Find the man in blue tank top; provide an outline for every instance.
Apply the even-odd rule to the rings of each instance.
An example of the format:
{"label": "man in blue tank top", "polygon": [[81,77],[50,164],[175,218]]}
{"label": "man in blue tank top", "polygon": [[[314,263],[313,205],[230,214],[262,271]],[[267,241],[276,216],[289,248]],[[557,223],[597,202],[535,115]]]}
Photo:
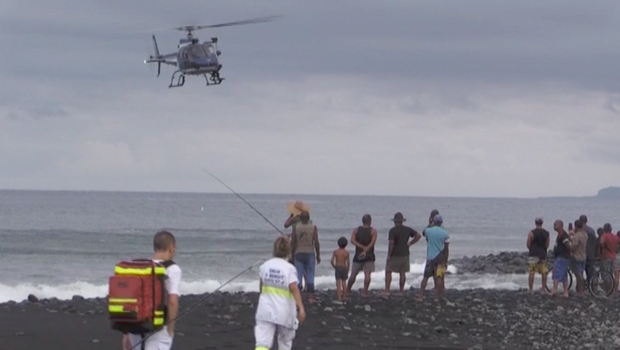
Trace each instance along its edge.
{"label": "man in blue tank top", "polygon": [[446,230],[441,226],[443,222],[441,215],[434,216],[434,226],[425,228],[425,232],[427,243],[427,257],[423,279],[421,283],[420,292],[418,302],[423,300],[428,279],[433,276],[435,294],[434,299],[437,303],[444,290],[444,275],[447,268],[448,254],[449,236]]}

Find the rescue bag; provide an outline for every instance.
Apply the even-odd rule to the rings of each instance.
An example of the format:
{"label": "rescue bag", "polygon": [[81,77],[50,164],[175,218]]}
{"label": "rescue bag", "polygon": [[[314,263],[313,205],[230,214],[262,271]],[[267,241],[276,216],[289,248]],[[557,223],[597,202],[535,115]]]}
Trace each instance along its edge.
{"label": "rescue bag", "polygon": [[129,261],[121,261],[115,265],[115,274],[109,278],[108,311],[112,329],[118,330],[124,333],[143,334],[157,331],[165,325],[167,320],[167,305],[168,295],[165,284],[166,277],[166,268],[175,263],[171,260],[159,262],[148,259],[137,259]]}

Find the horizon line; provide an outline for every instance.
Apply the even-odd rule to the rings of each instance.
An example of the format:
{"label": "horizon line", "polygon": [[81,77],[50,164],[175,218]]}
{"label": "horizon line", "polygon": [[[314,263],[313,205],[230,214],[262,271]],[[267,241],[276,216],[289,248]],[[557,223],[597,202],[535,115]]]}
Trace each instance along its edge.
{"label": "horizon line", "polygon": [[[319,193],[315,194],[303,193],[277,193],[243,192],[236,192],[242,195],[263,195],[286,196],[323,196],[334,197],[338,196],[361,197],[390,197],[413,198],[441,198],[448,199],[452,198],[465,199],[521,199],[525,200],[530,199],[583,198],[598,198],[598,195],[584,196],[557,195],[553,196],[527,197],[506,196],[506,197],[496,196],[498,197],[482,196],[478,197],[474,196],[440,196],[418,195],[396,195],[364,194],[323,194]],[[231,191],[213,192],[185,191],[163,191],[141,190],[86,190],[64,189],[4,189],[0,188],[0,192],[17,192],[21,191],[26,192],[58,192],[111,193],[143,193],[166,194],[226,194],[235,195]]]}

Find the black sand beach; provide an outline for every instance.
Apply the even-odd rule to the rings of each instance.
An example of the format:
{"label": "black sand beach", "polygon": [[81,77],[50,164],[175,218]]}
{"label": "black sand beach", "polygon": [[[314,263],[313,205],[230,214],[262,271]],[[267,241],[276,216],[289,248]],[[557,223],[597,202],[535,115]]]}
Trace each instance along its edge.
{"label": "black sand beach", "polygon": [[[616,300],[571,297],[567,299],[536,294],[531,296],[525,291],[476,290],[462,291],[448,290],[445,301],[436,306],[429,292],[425,302],[417,303],[414,290],[407,295],[384,298],[374,293],[371,298],[363,299],[356,292],[345,305],[335,304],[333,291],[319,293],[320,303],[307,306],[307,321],[299,328],[294,348],[323,350],[350,349],[541,349],[616,349],[620,347],[620,334],[618,324],[620,308]],[[45,349],[49,350],[88,349],[121,349],[121,333],[110,330],[107,320],[105,299],[84,299],[76,297],[71,301],[43,300],[37,302],[5,303],[0,306],[0,350]],[[179,321],[173,349],[181,350],[228,349],[254,349],[253,329],[257,293],[215,293],[209,295],[205,303]],[[185,296],[180,299],[183,311],[203,296]]]}

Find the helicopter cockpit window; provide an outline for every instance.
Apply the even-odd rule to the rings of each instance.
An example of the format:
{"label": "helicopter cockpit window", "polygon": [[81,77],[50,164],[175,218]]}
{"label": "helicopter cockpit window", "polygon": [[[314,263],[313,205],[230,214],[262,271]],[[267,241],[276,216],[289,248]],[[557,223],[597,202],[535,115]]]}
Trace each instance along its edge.
{"label": "helicopter cockpit window", "polygon": [[214,46],[209,43],[204,43],[203,46],[203,48],[206,54],[210,56],[215,54]]}
{"label": "helicopter cockpit window", "polygon": [[204,50],[202,45],[193,45],[191,48],[191,55],[195,57],[202,57],[206,56],[206,54]]}

